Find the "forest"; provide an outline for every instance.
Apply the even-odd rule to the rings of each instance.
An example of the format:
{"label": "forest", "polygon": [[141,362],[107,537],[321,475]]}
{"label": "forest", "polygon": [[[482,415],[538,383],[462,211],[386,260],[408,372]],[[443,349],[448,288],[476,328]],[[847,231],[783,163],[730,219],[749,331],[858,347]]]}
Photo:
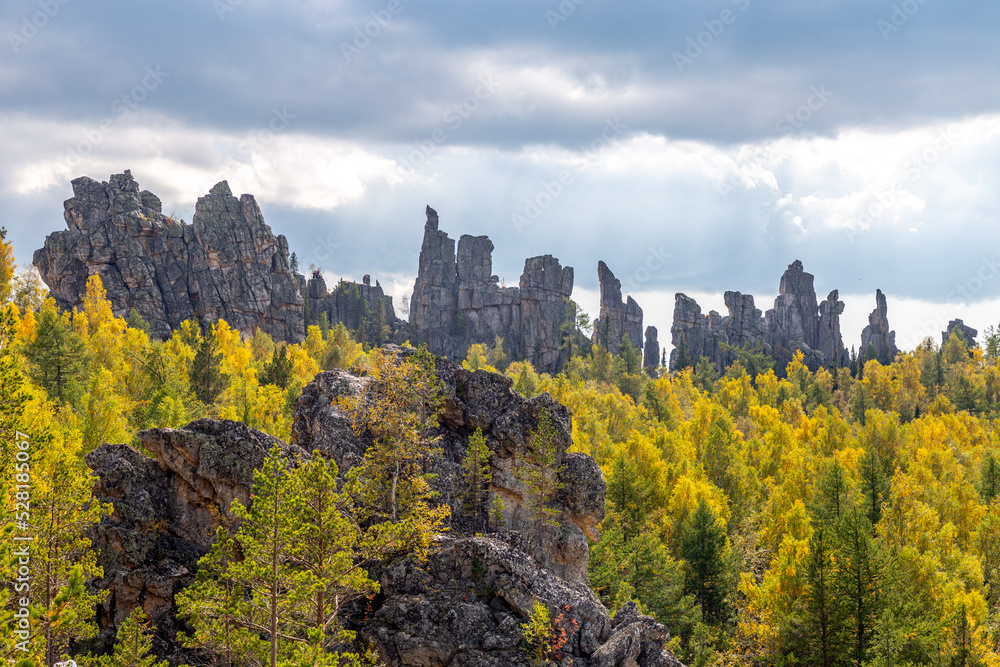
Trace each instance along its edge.
{"label": "forest", "polygon": [[[528,361],[510,359],[501,340],[472,347],[462,363],[467,370],[503,373],[525,397],[547,392],[572,411],[573,448],[596,459],[607,482],[606,515],[590,554],[590,586],[612,612],[630,600],[671,629],[671,651],[690,665],[1000,665],[1000,441],[993,423],[1000,409],[1000,335],[991,328],[982,347],[970,345],[955,331],[942,346],[930,340],[884,364],[863,358],[851,367],[809,371],[799,355],[780,369],[757,350],[739,350],[739,361],[720,373],[708,362],[692,359],[683,371],[643,370],[638,350],[625,340],[616,357],[575,330],[566,334],[571,359],[557,375],[538,374]],[[82,309],[61,313],[31,270],[14,275],[10,245],[4,242],[0,276],[0,427],[4,441],[0,469],[4,498],[3,580],[7,597],[1,616],[7,665],[51,664],[96,633],[95,594],[86,583],[100,573],[87,531],[111,510],[92,501],[90,472],[82,458],[103,443],[139,443],[136,432],[153,427],[180,427],[201,416],[234,420],[289,441],[293,403],[320,370],[353,369],[384,379],[389,389],[381,406],[344,405],[353,418],[384,429],[376,451],[338,489],[336,468],[316,457],[290,471],[275,451],[255,480],[253,506],[236,508],[245,522],[238,535],[221,535],[180,607],[195,628],[188,642],[227,654],[230,664],[372,664],[374,657],[329,652],[349,632],[336,624],[337,595],[372,591],[363,565],[400,550],[421,553],[445,517],[428,495],[418,458],[435,454],[422,438],[431,420],[435,378],[425,365],[392,370],[382,355],[342,325],[315,322],[301,344],[277,343],[260,331],[247,339],[221,320],[204,333],[195,321],[184,322],[167,341],[151,339],[140,316],[116,317],[97,276],[89,279]],[[81,665],[152,665],[148,622],[139,611],[121,627],[113,655],[76,658]],[[29,660],[14,663],[24,615],[39,620],[46,636]],[[47,519],[32,542],[18,542],[30,468],[31,512]],[[295,544],[311,545],[288,571],[268,566],[266,553]],[[346,521],[366,527],[336,531],[351,538],[332,545],[308,530]],[[242,586],[271,594],[270,616],[233,593]],[[553,641],[537,617],[524,626],[527,644]],[[408,472],[387,481],[384,456],[407,461]],[[481,485],[482,462],[472,458],[468,472]],[[40,585],[24,591],[25,567]]]}

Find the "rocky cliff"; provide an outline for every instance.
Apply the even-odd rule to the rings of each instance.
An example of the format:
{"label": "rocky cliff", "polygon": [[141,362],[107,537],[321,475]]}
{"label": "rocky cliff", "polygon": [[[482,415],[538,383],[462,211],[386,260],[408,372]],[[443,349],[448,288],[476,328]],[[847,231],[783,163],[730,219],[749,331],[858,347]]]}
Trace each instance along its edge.
{"label": "rocky cliff", "polygon": [[645,335],[645,342],[643,354],[643,365],[649,374],[653,375],[656,368],[661,365],[661,352],[658,339],[658,331],[656,327],[647,325]]}
{"label": "rocky cliff", "polygon": [[562,326],[569,320],[566,301],[573,291],[574,273],[571,267],[562,267],[555,257],[547,255],[526,259],[518,288],[501,286],[499,278],[492,274],[492,243],[488,237],[463,235],[459,240],[456,254],[455,242],[439,226],[438,213],[427,206],[425,228],[409,315],[410,334],[413,344],[427,344],[431,352],[454,359],[463,359],[472,344],[492,344],[497,336],[504,338],[506,346],[514,359],[528,359],[539,371],[554,372],[565,360]]}
{"label": "rocky cliff", "polygon": [[978,334],[978,330],[966,325],[962,319],[950,320],[946,330],[942,332],[942,346],[946,343],[952,331],[957,328],[959,334],[964,340],[967,346],[975,345]]}
{"label": "rocky cliff", "polygon": [[893,361],[898,351],[895,341],[895,332],[890,329],[887,314],[887,299],[880,289],[876,293],[876,307],[869,316],[869,323],[863,330],[861,336],[861,354],[865,355],[866,360],[870,360],[869,344],[874,351],[874,358],[883,364],[888,364]]}
{"label": "rocky cliff", "polygon": [[779,283],[779,294],[772,309],[763,315],[755,306],[754,297],[736,292],[725,292],[724,299],[729,315],[724,317],[715,311],[703,316],[700,306],[692,299],[683,294],[676,294],[673,324],[670,331],[675,348],[671,355],[671,369],[696,362],[702,355],[714,362],[719,370],[735,361],[736,357],[730,348],[759,345],[762,351],[774,357],[779,369],[783,369],[796,350],[801,350],[809,367],[814,370],[822,366],[839,366],[847,363],[848,357],[842,342],[839,319],[845,306],[834,289],[822,303],[818,305],[814,287],[814,276],[805,272],[802,263],[797,260],[788,266]]}
{"label": "rocky cliff", "polygon": [[216,184],[206,196],[199,198],[191,225],[163,216],[160,200],[148,191],[142,191],[128,170],[102,183],[83,176],[72,181],[74,197],[64,203],[67,230],[48,235],[43,248],[35,252],[34,262],[60,307],[80,307],[88,276],[99,274],[117,316],[126,316],[133,307],[149,324],[152,334],[164,339],[185,319],[195,318],[205,324],[221,318],[240,331],[250,335],[258,327],[278,339],[295,342],[304,338],[303,304],[298,281],[290,269],[286,237],[273,235],[252,195],[235,198],[225,181]]}
{"label": "rocky cliff", "polygon": [[[327,321],[332,324],[343,323],[348,330],[359,331],[365,328],[368,342],[379,342],[371,340],[373,328],[386,329],[386,340],[405,339],[408,324],[396,317],[392,297],[386,294],[377,279],[375,286],[371,285],[370,276],[365,275],[361,283],[342,281],[329,291],[322,275],[317,271],[308,280],[306,290],[306,318],[310,323],[318,320],[322,314],[327,314]],[[382,338],[381,333],[375,338]]]}
{"label": "rocky cliff", "polygon": [[598,262],[598,275],[600,287],[600,312],[594,323],[594,342],[600,342],[613,354],[617,355],[623,340],[627,336],[631,344],[637,349],[643,347],[643,311],[636,301],[630,296],[623,302],[620,282],[603,260]]}
{"label": "rocky cliff", "polygon": [[[450,532],[437,539],[425,566],[404,558],[376,572],[382,589],[373,606],[345,619],[367,641],[373,642],[388,665],[515,667],[530,664],[523,648],[519,626],[536,599],[564,612],[566,627],[573,627],[565,651],[571,664],[578,667],[650,667],[680,664],[662,648],[670,636],[666,628],[627,605],[613,619],[587,586],[588,539],[600,539],[595,527],[603,519],[605,487],[600,470],[589,456],[570,453],[570,413],[545,394],[527,400],[512,390],[509,378],[481,371],[469,372],[452,362],[438,358],[437,369],[447,399],[437,432],[442,453],[431,462],[440,501],[452,507]],[[105,642],[135,605],[142,605],[157,625],[156,651],[173,662],[206,659],[179,648],[175,634],[181,627],[174,615],[172,596],[193,580],[198,558],[208,550],[217,525],[236,526],[228,508],[234,498],[247,502],[253,471],[276,440],[237,423],[200,420],[182,429],[156,429],[139,434],[152,459],[126,445],[103,445],[86,457],[96,474],[95,497],[114,504],[114,512],[99,525],[94,538],[106,576],[95,584],[110,593],[98,616]],[[295,407],[292,445],[278,444],[290,454],[316,450],[336,460],[344,472],[359,461],[370,441],[353,433],[347,417],[332,404],[337,395],[365,393],[368,379],[335,370],[320,374],[305,388]],[[549,413],[558,438],[561,489],[552,509],[557,511],[557,525],[547,527],[541,540],[526,538],[525,488],[514,470],[519,458],[525,454],[542,409]],[[504,499],[505,530],[478,537],[460,499],[460,466],[471,432],[481,427],[490,449],[491,493]],[[396,355],[410,355],[410,350],[392,347]]]}

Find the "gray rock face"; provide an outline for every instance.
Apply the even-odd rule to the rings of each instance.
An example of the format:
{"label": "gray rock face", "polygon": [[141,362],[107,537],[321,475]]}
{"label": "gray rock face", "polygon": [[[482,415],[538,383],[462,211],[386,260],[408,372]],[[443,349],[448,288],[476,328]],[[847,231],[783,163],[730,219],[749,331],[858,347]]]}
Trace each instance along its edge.
{"label": "gray rock face", "polygon": [[598,271],[601,297],[600,314],[594,324],[594,342],[600,342],[613,354],[618,354],[623,339],[627,335],[631,344],[638,349],[643,345],[643,311],[636,301],[630,296],[623,303],[620,282],[604,262],[599,260]]}
{"label": "gray rock face", "polygon": [[116,315],[126,316],[133,307],[149,324],[153,335],[164,339],[185,320],[193,317],[204,323],[223,319],[240,332],[251,335],[258,326],[277,339],[295,342],[303,340],[303,304],[297,277],[291,273],[286,237],[275,237],[251,194],[235,198],[225,180],[214,186],[208,195],[199,198],[191,225],[164,217],[158,197],[140,189],[128,170],[103,183],[84,177],[73,180],[74,197],[63,204],[68,230],[50,234],[43,248],[35,252],[34,262],[57,302],[63,308],[81,306],[87,277],[99,274]]}
{"label": "gray rock face", "polygon": [[651,375],[660,364],[661,360],[657,328],[653,326],[647,326],[645,334],[645,342],[643,354],[643,365]]}
{"label": "gray rock face", "polygon": [[330,324],[342,323],[350,330],[357,330],[366,322],[381,322],[380,326],[387,326],[393,336],[399,331],[407,327],[406,322],[396,318],[391,295],[386,295],[378,280],[374,287],[367,278],[360,283],[342,280],[332,291],[328,290],[324,279],[318,271],[307,282],[306,312],[308,321],[315,321],[322,313],[326,313]]}
{"label": "gray rock face", "polygon": [[[818,305],[814,287],[814,276],[804,271],[802,263],[796,259],[782,276],[774,306],[762,317],[751,295],[727,291],[724,296],[729,315],[724,318],[714,311],[704,316],[694,300],[680,293],[675,298],[674,319],[671,332],[675,349],[671,356],[671,368],[676,370],[683,361],[688,366],[703,356],[713,361],[720,370],[735,361],[736,357],[726,346],[760,345],[761,350],[775,358],[778,372],[782,371],[797,349],[802,351],[807,365],[814,370],[822,366],[840,366],[848,361],[841,337],[839,318],[845,308],[836,290],[830,293],[825,301]],[[688,358],[680,360],[679,349],[682,337]]]}
{"label": "gray rock face", "polygon": [[885,295],[879,289],[876,293],[876,307],[869,317],[869,323],[861,333],[861,353],[866,354],[870,344],[874,347],[876,359],[883,364],[891,363],[898,352],[895,342],[895,332],[890,329],[887,314],[887,303]]}
{"label": "gray rock face", "polygon": [[[670,636],[664,627],[626,607],[613,620],[586,584],[587,538],[600,539],[595,527],[603,517],[605,488],[602,474],[590,456],[565,453],[570,443],[570,413],[545,394],[527,400],[511,390],[511,380],[498,374],[466,371],[453,362],[438,358],[437,370],[447,398],[437,433],[443,453],[432,464],[439,501],[452,506],[451,530],[436,540],[425,566],[404,558],[376,572],[382,591],[371,608],[363,601],[345,607],[345,622],[360,632],[361,639],[373,642],[389,666],[420,665],[431,667],[486,665],[528,667],[520,630],[534,600],[544,601],[562,620],[570,635],[564,654],[575,665],[643,666],[680,665],[663,647]],[[175,640],[179,625],[174,616],[173,595],[193,581],[198,558],[209,550],[216,526],[237,527],[227,508],[235,497],[247,503],[253,474],[276,439],[237,423],[200,420],[182,429],[155,429],[139,434],[154,460],[125,445],[103,445],[86,457],[97,478],[94,495],[103,502],[113,502],[116,510],[97,527],[95,541],[106,576],[95,584],[111,593],[99,612],[103,640],[110,641],[116,627],[136,605],[142,605],[158,627],[155,650],[175,663],[207,664],[204,657],[182,649]],[[354,434],[347,417],[331,403],[336,396],[364,393],[370,380],[341,371],[321,373],[305,388],[295,407],[292,445],[279,444],[289,456],[317,450],[337,461],[343,472],[360,461],[370,441]],[[525,453],[542,409],[548,412],[556,429],[563,486],[554,504],[559,525],[548,528],[540,541],[526,531],[525,489],[515,474],[517,460]],[[460,500],[460,467],[470,432],[482,427],[491,452],[492,492],[505,501],[505,531],[473,537],[476,527]],[[413,354],[411,349],[389,347],[398,356]]]}
{"label": "gray rock face", "polygon": [[[703,316],[700,306],[691,298],[683,294],[676,294],[671,337],[675,348],[671,354],[670,367],[674,369],[694,364],[702,355],[714,362],[720,370],[737,359],[733,353],[725,349],[724,345],[739,347],[745,344],[766,343],[764,321],[760,310],[755,307],[754,297],[736,292],[726,292],[724,296],[725,303],[729,311],[729,316],[723,317],[715,311]],[[682,339],[686,358],[681,360]]]}
{"label": "gray rock face", "polygon": [[415,345],[426,343],[433,353],[462,360],[472,344],[492,344],[497,336],[502,337],[513,358],[530,360],[539,371],[554,372],[564,360],[562,324],[569,320],[565,301],[572,293],[574,275],[572,267],[561,267],[559,261],[550,255],[526,259],[519,287],[501,287],[499,278],[492,274],[492,243],[486,236],[474,237],[465,235],[460,238],[456,254],[455,242],[438,228],[439,220],[436,212],[427,206],[427,219],[413,295],[410,302],[409,333]]}
{"label": "gray rock face", "polygon": [[967,346],[971,346],[975,344],[978,334],[978,330],[972,328],[965,325],[963,319],[956,319],[949,322],[946,330],[942,334],[942,346],[946,343],[951,332],[957,327]]}

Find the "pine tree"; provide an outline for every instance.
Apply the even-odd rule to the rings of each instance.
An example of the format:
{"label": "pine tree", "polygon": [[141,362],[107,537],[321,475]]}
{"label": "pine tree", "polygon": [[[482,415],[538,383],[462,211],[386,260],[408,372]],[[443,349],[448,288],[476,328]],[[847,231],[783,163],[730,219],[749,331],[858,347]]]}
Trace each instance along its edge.
{"label": "pine tree", "polygon": [[992,452],[989,452],[984,459],[980,468],[980,479],[978,487],[979,492],[986,505],[990,506],[994,498],[1000,495],[1000,464]]}
{"label": "pine tree", "polygon": [[299,262],[296,254],[293,250],[289,258],[290,269],[293,275],[299,275]]}
{"label": "pine tree", "polygon": [[688,348],[685,334],[682,331],[679,335],[679,339],[676,351],[677,352],[673,370],[682,370],[693,365]]}
{"label": "pine tree", "polygon": [[726,594],[724,552],[726,544],[726,532],[705,500],[701,499],[695,511],[691,513],[682,527],[680,539],[680,555],[686,561],[688,570],[687,585],[688,591],[695,596],[702,609],[702,623],[718,622],[723,619]]}
{"label": "pine tree", "polygon": [[308,641],[298,648],[299,664],[320,665],[325,661],[338,666],[341,659],[349,659],[352,655],[335,653],[332,649],[355,638],[355,634],[341,627],[337,614],[343,605],[359,595],[378,592],[378,584],[370,580],[363,565],[376,554],[362,552],[362,534],[359,526],[349,518],[354,514],[350,496],[338,490],[338,469],[336,463],[325,459],[317,450],[309,461],[302,461],[290,474],[289,490],[294,500],[293,516],[298,525],[296,537],[300,547],[292,553],[292,562],[301,570],[299,599],[305,602],[297,622],[306,629]]}
{"label": "pine tree", "polygon": [[84,343],[80,337],[59,314],[54,305],[47,305],[42,311],[36,329],[36,338],[25,346],[24,353],[32,368],[31,374],[34,380],[48,392],[49,396],[61,402],[70,399],[79,388],[80,379],[85,368]]}
{"label": "pine tree", "polygon": [[861,489],[865,499],[866,515],[871,525],[876,525],[881,520],[884,501],[889,492],[889,481],[880,455],[874,447],[868,447],[860,464]]}
{"label": "pine tree", "polygon": [[623,363],[625,373],[630,374],[638,373],[641,369],[641,359],[635,347],[627,334],[624,334],[619,349],[619,356]]}
{"label": "pine tree", "polygon": [[200,559],[195,583],[177,594],[175,600],[179,617],[183,618],[195,629],[192,635],[179,635],[178,639],[188,648],[205,648],[220,657],[222,667],[238,667],[256,660],[255,656],[264,655],[266,651],[258,633],[248,630],[252,622],[246,603],[243,586],[230,573],[230,566],[240,559],[239,546],[226,529],[219,527],[211,551]]}
{"label": "pine tree", "polygon": [[167,667],[167,661],[159,661],[152,653],[152,637],[153,631],[150,620],[142,608],[138,606],[129,615],[119,628],[117,632],[114,650],[112,656],[101,656],[100,667]]}
{"label": "pine tree", "polygon": [[808,559],[806,563],[806,573],[807,589],[805,599],[804,627],[810,651],[813,655],[816,663],[825,667],[830,667],[836,663],[840,654],[839,639],[841,635],[840,618],[834,596],[833,581],[835,569],[833,550],[829,529],[824,526],[819,526],[810,540]]}
{"label": "pine tree", "polygon": [[539,414],[537,428],[533,431],[528,444],[528,452],[521,457],[517,464],[517,473],[526,488],[526,505],[529,522],[533,528],[539,551],[542,547],[545,525],[559,525],[555,518],[560,511],[549,506],[557,492],[564,486],[558,479],[562,467],[556,465],[560,454],[557,439],[557,435],[547,411],[543,410]]}
{"label": "pine tree", "polygon": [[354,520],[350,498],[338,489],[336,464],[317,453],[291,470],[278,445],[270,450],[262,468],[255,472],[249,509],[234,500],[233,511],[243,522],[233,538],[221,527],[211,552],[200,560],[197,582],[177,596],[178,611],[195,629],[194,635],[182,638],[187,647],[203,646],[220,655],[225,666],[294,664],[322,667],[353,663],[357,656],[332,650],[355,637],[338,624],[337,611],[354,596],[377,591],[377,584],[369,579],[363,565],[378,554],[378,538],[363,546],[362,530]]}
{"label": "pine tree", "polygon": [[293,561],[303,549],[297,535],[299,528],[294,512],[296,500],[290,488],[288,471],[280,450],[276,445],[270,451],[261,469],[255,471],[249,509],[237,501],[233,503],[233,512],[242,522],[236,537],[244,559],[229,564],[228,573],[249,595],[250,613],[246,614],[247,630],[266,636],[268,653],[265,663],[272,667],[277,667],[280,654],[284,653],[282,636],[297,602],[297,592],[294,585],[297,572]]}
{"label": "pine tree", "polygon": [[850,508],[848,496],[849,492],[847,475],[845,470],[838,460],[834,459],[826,467],[819,481],[815,500],[813,513],[818,523],[829,525],[836,521]]}
{"label": "pine tree", "polygon": [[463,460],[463,473],[465,485],[465,509],[473,519],[473,523],[481,532],[485,532],[488,523],[486,501],[488,496],[489,486],[492,480],[492,474],[489,460],[490,450],[481,429],[478,429],[470,436],[466,454]]}
{"label": "pine tree", "polygon": [[199,401],[207,405],[212,404],[219,395],[225,390],[229,383],[229,378],[221,371],[222,356],[217,350],[217,345],[213,336],[203,337],[190,369],[189,376],[191,387]]}
{"label": "pine tree", "polygon": [[266,385],[271,384],[279,387],[285,390],[291,382],[294,372],[292,359],[288,355],[288,349],[287,345],[283,345],[272,354],[272,359],[265,367],[260,379],[260,385]]}
{"label": "pine tree", "polygon": [[111,509],[93,500],[91,476],[71,443],[44,435],[34,438],[31,472],[32,489],[30,519],[33,527],[31,549],[32,584],[29,597],[39,610],[41,635],[44,639],[44,661],[51,666],[67,649],[71,641],[93,636],[97,629],[94,620],[94,606],[105,598],[106,592],[97,593],[85,586],[88,581],[103,575],[90,539],[93,528]]}
{"label": "pine tree", "polygon": [[835,527],[837,547],[835,553],[837,564],[834,580],[834,597],[838,602],[845,625],[845,630],[855,664],[866,662],[874,637],[875,622],[883,607],[883,591],[889,563],[883,547],[874,537],[874,528],[865,513],[858,509],[853,509],[843,516]]}

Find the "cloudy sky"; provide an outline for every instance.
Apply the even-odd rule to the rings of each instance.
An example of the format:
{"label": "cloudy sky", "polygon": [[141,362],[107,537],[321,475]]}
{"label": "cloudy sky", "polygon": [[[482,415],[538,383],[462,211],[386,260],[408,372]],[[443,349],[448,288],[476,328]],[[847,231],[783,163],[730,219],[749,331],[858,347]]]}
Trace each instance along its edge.
{"label": "cloudy sky", "polygon": [[165,211],[190,221],[196,199],[224,178],[237,193],[254,193],[272,229],[286,235],[304,265],[316,264],[334,279],[371,273],[399,297],[412,291],[426,203],[437,209],[449,234],[487,234],[495,241],[494,272],[515,285],[527,256],[550,253],[576,268],[576,298],[596,316],[597,261],[606,260],[667,340],[675,291],[689,293],[707,309],[722,309],[723,290],[756,294],[761,309],[771,306],[782,270],[796,258],[815,276],[820,299],[836,287],[848,305],[842,322],[847,345],[856,344],[879,287],[888,295],[890,321],[906,349],[956,316],[981,329],[1000,320],[1000,4],[992,0],[701,0],[610,2],[603,0],[183,0],[160,1],[6,0],[0,6],[0,223],[8,228],[20,264],[27,263],[48,233],[64,228],[61,202],[71,196],[70,180],[84,174],[102,180],[129,167],[141,186],[162,196]]}

